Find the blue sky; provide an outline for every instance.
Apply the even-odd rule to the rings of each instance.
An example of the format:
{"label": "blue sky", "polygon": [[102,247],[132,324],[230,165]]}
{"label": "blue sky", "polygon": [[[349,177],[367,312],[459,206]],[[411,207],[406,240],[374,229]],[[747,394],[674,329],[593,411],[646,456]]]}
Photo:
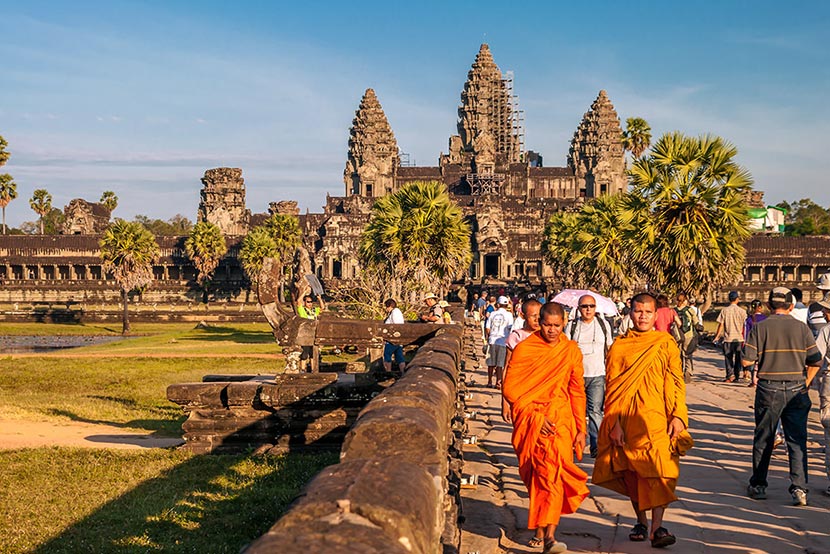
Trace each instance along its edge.
{"label": "blue sky", "polygon": [[769,203],[808,197],[829,207],[830,53],[825,37],[830,26],[830,2],[703,1],[699,2],[527,2],[508,8],[504,2],[249,2],[204,1],[0,2],[3,63],[0,69],[0,134],[8,140],[12,159],[1,171],[14,175],[20,197],[7,207],[7,222],[14,226],[37,217],[27,204],[35,188],[47,188],[60,208],[77,196],[96,201],[104,190],[114,190],[121,200],[114,216],[131,219],[136,213],[166,219],[178,213],[195,220],[203,171],[220,165],[243,168],[249,209],[263,213],[270,201],[297,199],[303,210],[321,211],[326,194],[342,195],[349,125],[365,88],[375,88],[401,148],[420,165],[435,165],[455,127],[459,94],[481,42],[488,42],[501,71],[514,71],[516,93],[525,112],[526,146],[543,154],[546,166],[564,166],[571,135],[600,89],[606,89],[621,118],[640,116],[649,121],[655,136],[670,131],[719,134],[739,147],[739,161],[750,170]]}

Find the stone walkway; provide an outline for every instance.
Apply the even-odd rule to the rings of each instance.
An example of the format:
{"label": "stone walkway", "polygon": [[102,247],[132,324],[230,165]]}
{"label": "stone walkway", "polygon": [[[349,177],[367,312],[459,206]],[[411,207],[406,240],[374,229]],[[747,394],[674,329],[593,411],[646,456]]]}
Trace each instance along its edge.
{"label": "stone walkway", "polygon": [[[668,508],[664,525],[678,537],[678,543],[666,550],[683,553],[786,554],[830,554],[830,498],[822,493],[830,485],[824,471],[817,397],[812,393],[814,403],[809,425],[809,477],[812,490],[807,508],[790,506],[786,449],[779,447],[773,455],[767,501],[754,501],[744,495],[751,468],[751,451],[754,389],[746,387],[746,383],[724,384],[723,358],[713,349],[702,349],[696,355],[696,377],[686,390],[691,432],[697,445],[682,459],[677,501]],[[541,551],[525,546],[533,533],[526,529],[528,496],[519,476],[510,440],[511,426],[501,419],[499,391],[486,388],[486,366],[481,351],[482,341],[469,327],[466,372],[472,398],[467,400],[467,410],[477,412],[468,422],[469,432],[477,437],[477,444],[465,446],[465,473],[478,475],[478,486],[462,490],[465,520],[461,554],[531,553]],[[627,498],[589,484],[591,495],[576,514],[563,516],[556,536],[568,544],[570,552],[635,553],[655,552],[649,542],[635,543],[627,539],[635,518]],[[580,465],[590,476],[593,460],[586,456]]]}

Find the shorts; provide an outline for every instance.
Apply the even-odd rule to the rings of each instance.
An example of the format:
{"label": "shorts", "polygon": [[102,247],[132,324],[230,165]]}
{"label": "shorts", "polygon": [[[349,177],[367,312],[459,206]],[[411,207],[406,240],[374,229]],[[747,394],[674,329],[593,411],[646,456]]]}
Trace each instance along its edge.
{"label": "shorts", "polygon": [[507,348],[505,345],[491,344],[487,358],[487,365],[493,367],[504,367],[505,363]]}
{"label": "shorts", "polygon": [[387,363],[391,363],[394,355],[395,363],[400,364],[405,363],[404,353],[402,346],[393,344],[386,342],[384,346],[383,361]]}

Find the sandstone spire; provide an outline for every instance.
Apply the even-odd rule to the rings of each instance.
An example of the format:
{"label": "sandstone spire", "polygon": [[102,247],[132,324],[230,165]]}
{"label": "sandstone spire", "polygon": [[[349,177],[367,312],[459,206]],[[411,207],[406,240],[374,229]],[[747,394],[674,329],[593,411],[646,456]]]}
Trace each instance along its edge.
{"label": "sandstone spire", "polygon": [[355,114],[350,132],[348,157],[344,173],[344,180],[347,196],[354,194],[372,197],[379,197],[395,191],[395,173],[399,164],[398,146],[390,125],[373,89],[369,88],[365,93]]}
{"label": "sandstone spire", "polygon": [[472,153],[475,164],[480,174],[482,165],[500,164],[520,161],[521,149],[516,122],[518,114],[514,113],[513,97],[499,68],[494,61],[488,45],[482,44],[468,75],[461,97],[461,105],[458,110],[458,131],[460,138],[459,152],[450,152],[451,157],[458,159],[461,152]]}
{"label": "sandstone spire", "polygon": [[574,134],[568,158],[568,164],[577,176],[585,179],[586,183],[585,197],[594,197],[604,194],[613,194],[625,190],[626,184],[624,152],[621,138],[622,130],[619,118],[605,90],[601,90]]}

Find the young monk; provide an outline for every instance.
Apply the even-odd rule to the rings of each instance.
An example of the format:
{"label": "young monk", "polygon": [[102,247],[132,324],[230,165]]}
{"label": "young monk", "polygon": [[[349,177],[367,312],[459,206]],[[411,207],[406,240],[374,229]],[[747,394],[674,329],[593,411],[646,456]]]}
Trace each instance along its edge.
{"label": "young monk", "polygon": [[539,330],[515,346],[503,386],[503,396],[510,408],[514,428],[512,441],[519,463],[519,473],[528,490],[530,498],[528,528],[537,530],[532,545],[544,545],[543,554],[559,553],[567,550],[566,544],[555,540],[555,533],[561,514],[573,513],[588,495],[587,476],[574,462],[574,452],[580,461],[585,444],[586,416],[586,398],[584,389],[581,350],[561,333],[566,320],[562,307],[554,303],[546,303],[541,309]]}
{"label": "young monk", "polygon": [[[542,304],[538,300],[532,299],[528,299],[523,303],[522,307],[524,318],[523,328],[512,330],[506,341],[507,351],[505,365],[505,376],[513,352],[516,346],[532,334],[540,329],[539,321]],[[506,400],[502,396],[502,417],[507,423],[512,423],[510,406]]]}
{"label": "young monk", "polygon": [[[598,451],[592,479],[595,484],[629,496],[638,521],[629,535],[631,541],[644,541],[649,538],[653,547],[662,548],[675,543],[677,538],[661,525],[667,505],[677,499],[674,493],[679,472],[679,457],[691,444],[691,437],[683,431],[689,426],[680,353],[675,341],[669,334],[653,330],[657,308],[656,298],[646,293],[633,297],[631,312],[633,327],[625,336],[617,339],[609,351],[607,360],[605,413],[598,436]],[[649,534],[647,509],[652,511],[652,526]]]}

